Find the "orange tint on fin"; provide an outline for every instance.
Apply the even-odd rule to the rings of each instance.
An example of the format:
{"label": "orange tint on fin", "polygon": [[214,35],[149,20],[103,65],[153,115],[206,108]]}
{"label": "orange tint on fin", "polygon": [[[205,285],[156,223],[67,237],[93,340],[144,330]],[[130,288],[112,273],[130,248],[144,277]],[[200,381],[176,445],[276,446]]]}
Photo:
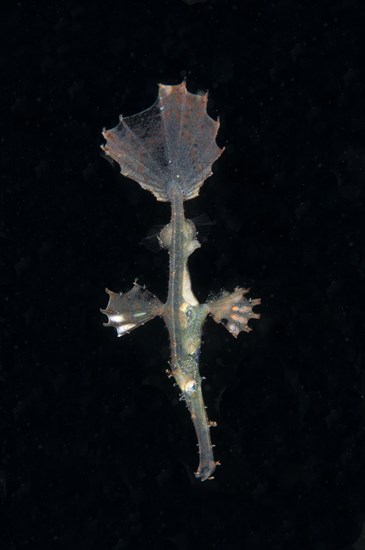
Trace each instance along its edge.
{"label": "orange tint on fin", "polygon": [[136,181],[145,189],[150,190],[159,201],[169,201],[172,189],[178,188],[185,201],[196,197],[202,184],[212,173],[212,165],[224,150],[218,147],[215,140],[219,127],[219,122],[211,118],[206,112],[207,94],[193,94],[187,91],[185,81],[178,85],[159,85],[158,100],[148,109],[138,114],[124,118],[120,116],[120,122],[115,128],[102,131],[107,143],[101,148],[120,165],[122,174]]}
{"label": "orange tint on fin", "polygon": [[[211,314],[217,323],[222,322],[229,332],[236,338],[241,331],[250,332],[252,329],[247,325],[250,319],[260,319],[260,314],[253,312],[253,307],[261,303],[261,299],[248,299],[244,296],[251,290],[237,287],[232,294],[224,291],[216,298],[207,303]],[[223,318],[227,321],[223,323]]]}

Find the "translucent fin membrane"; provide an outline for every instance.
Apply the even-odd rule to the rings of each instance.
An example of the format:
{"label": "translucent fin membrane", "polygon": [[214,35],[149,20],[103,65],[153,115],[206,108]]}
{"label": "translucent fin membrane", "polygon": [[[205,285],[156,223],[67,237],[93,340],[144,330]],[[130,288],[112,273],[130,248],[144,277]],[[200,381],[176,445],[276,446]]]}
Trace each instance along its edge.
{"label": "translucent fin membrane", "polygon": [[191,199],[197,196],[203,183],[212,173],[212,165],[224,150],[216,146],[215,138],[219,128],[219,122],[209,117],[206,111],[207,94],[202,95],[189,93],[184,82],[175,86],[164,85],[160,84],[158,100],[148,109],[138,114],[126,118],[120,117],[120,123],[114,129],[102,131],[107,144],[102,147],[106,154],[119,163],[122,174],[136,181],[144,188],[152,192],[159,201],[169,201],[173,189],[177,188],[185,200]]}
{"label": "translucent fin membrane", "polygon": [[[253,307],[261,303],[261,299],[248,299],[244,296],[251,290],[237,287],[232,294],[224,290],[220,295],[207,303],[211,314],[217,323],[222,322],[229,332],[236,338],[241,331],[250,332],[252,329],[247,325],[250,319],[260,319],[260,314],[253,312]],[[224,318],[225,322],[222,321]]]}
{"label": "translucent fin membrane", "polygon": [[108,316],[108,322],[103,325],[114,327],[117,331],[119,337],[142,325],[162,312],[162,304],[153,294],[135,282],[131,290],[125,293],[116,293],[106,289],[106,291],[109,296],[109,301],[106,309],[101,309],[101,312]]}

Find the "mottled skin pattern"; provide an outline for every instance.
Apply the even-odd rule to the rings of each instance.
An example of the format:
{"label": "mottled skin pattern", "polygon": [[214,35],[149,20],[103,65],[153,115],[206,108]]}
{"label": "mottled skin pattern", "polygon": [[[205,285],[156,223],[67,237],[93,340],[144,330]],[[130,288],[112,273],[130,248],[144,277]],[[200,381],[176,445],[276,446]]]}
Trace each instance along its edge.
{"label": "mottled skin pattern", "polygon": [[210,435],[210,427],[217,424],[208,421],[204,404],[199,369],[199,358],[202,329],[206,317],[210,314],[217,323],[222,322],[235,338],[242,331],[249,332],[248,320],[260,317],[251,309],[261,301],[246,298],[247,289],[237,288],[231,293],[225,292],[204,304],[199,304],[192,291],[187,263],[190,255],[199,247],[194,224],[185,218],[183,201],[196,197],[203,182],[211,173],[211,166],[223,151],[215,144],[215,137],[220,125],[206,114],[207,95],[188,93],[184,82],[176,86],[160,85],[158,101],[148,110],[127,119],[121,118],[118,127],[102,132],[107,142],[103,150],[120,164],[122,174],[128,176],[153,193],[158,200],[171,202],[171,221],[160,233],[159,240],[162,247],[168,249],[170,261],[168,295],[165,305],[147,290],[135,283],[129,292],[122,294],[107,290],[109,301],[106,309],[101,311],[108,316],[107,326],[115,327],[119,337],[158,315],[162,317],[169,331],[171,351],[171,373],[179,386],[192,418],[198,439],[200,460],[195,475],[203,481],[211,478],[218,463],[214,459]]}

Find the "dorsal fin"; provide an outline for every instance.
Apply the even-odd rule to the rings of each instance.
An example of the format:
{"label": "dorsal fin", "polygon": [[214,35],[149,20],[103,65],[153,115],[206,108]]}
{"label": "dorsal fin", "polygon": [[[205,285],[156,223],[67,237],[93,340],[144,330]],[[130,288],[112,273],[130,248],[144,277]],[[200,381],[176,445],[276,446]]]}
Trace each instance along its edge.
{"label": "dorsal fin", "polygon": [[162,247],[159,238],[160,233],[164,226],[165,225],[155,225],[149,229],[146,236],[141,240],[141,244],[143,244],[146,248],[152,252],[156,253],[162,250]]}
{"label": "dorsal fin", "polygon": [[219,122],[209,117],[206,111],[207,95],[193,94],[187,91],[185,81],[174,86],[160,84],[158,99],[149,109],[135,115],[124,118],[120,116],[120,122],[115,128],[103,131],[103,135],[106,140],[106,145],[102,147],[105,152],[120,164],[122,174],[136,181],[144,188],[152,192],[159,201],[169,201],[171,189],[177,187],[182,194],[184,200],[192,199],[199,194],[199,189],[212,172],[212,165],[224,150],[217,146],[215,140],[219,127]]}
{"label": "dorsal fin", "polygon": [[[141,244],[145,246],[148,250],[155,253],[160,252],[163,248],[160,241],[160,236],[161,230],[166,226],[162,225],[153,225],[148,231],[145,237],[141,240]],[[199,242],[206,242],[209,234],[211,226],[215,224],[215,221],[212,221],[207,214],[202,213],[189,220],[194,224],[196,229],[197,235]]]}

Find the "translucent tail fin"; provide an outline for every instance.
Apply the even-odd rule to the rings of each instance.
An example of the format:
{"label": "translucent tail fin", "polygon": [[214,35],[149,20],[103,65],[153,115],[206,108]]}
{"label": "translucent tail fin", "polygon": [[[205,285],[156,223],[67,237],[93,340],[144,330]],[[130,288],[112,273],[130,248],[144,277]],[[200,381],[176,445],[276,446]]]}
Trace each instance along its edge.
{"label": "translucent tail fin", "polygon": [[207,94],[202,95],[189,93],[184,82],[175,86],[159,84],[158,100],[148,109],[135,115],[124,118],[120,116],[120,122],[114,129],[102,131],[107,144],[101,148],[119,164],[122,174],[138,182],[144,188],[152,192],[159,201],[169,201],[173,189],[178,189],[185,201],[198,196],[200,187],[212,173],[212,165],[223,151],[216,145],[215,138],[219,128],[219,122],[209,117],[206,111]]}

